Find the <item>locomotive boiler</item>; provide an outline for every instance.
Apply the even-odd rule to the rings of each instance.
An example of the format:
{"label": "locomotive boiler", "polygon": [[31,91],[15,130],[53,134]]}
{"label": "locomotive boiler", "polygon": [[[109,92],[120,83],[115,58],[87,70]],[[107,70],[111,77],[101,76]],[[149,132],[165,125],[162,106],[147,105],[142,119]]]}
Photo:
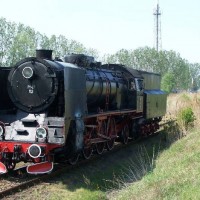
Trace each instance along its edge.
{"label": "locomotive boiler", "polygon": [[14,169],[16,163],[23,161],[33,163],[27,167],[27,172],[35,174],[50,172],[53,168],[53,163],[67,160],[72,164],[76,163],[81,154],[86,160],[95,152],[99,154],[103,153],[105,148],[111,150],[114,146],[116,139],[127,145],[129,138],[133,139],[154,133],[159,127],[159,123],[166,110],[166,94],[160,90],[160,75],[136,70],[122,65],[114,64],[107,64],[103,65],[99,62],[95,62],[93,57],[88,56],[81,54],[72,54],[65,57],[64,62],[59,59],[52,60],[52,50],[37,50],[36,57],[25,58],[16,64],[5,78],[7,81],[7,93],[13,109],[6,113],[0,111],[0,172],[4,173],[10,170]]}

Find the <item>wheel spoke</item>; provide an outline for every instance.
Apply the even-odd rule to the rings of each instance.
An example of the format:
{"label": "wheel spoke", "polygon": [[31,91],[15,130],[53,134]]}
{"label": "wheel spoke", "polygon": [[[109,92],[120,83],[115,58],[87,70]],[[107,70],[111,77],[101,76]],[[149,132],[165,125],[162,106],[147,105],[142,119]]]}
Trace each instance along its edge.
{"label": "wheel spoke", "polygon": [[[99,124],[98,133],[100,134],[100,138],[103,136],[101,135],[106,135],[106,122],[105,121],[101,121]],[[96,146],[96,150],[97,154],[102,154],[104,150],[105,146],[105,142],[99,142],[94,146]]]}
{"label": "wheel spoke", "polygon": [[112,150],[114,148],[115,138],[114,138],[109,141],[107,141],[106,146],[108,150]]}
{"label": "wheel spoke", "polygon": [[107,151],[108,150],[112,150],[114,147],[114,145],[116,137],[116,126],[115,119],[113,118],[109,118],[108,122],[107,123],[107,136],[111,138],[110,140],[106,142]]}
{"label": "wheel spoke", "polygon": [[121,132],[120,137],[120,139],[123,144],[127,144],[128,143],[129,135],[129,129],[128,125],[125,125],[125,126]]}
{"label": "wheel spoke", "polygon": [[92,152],[93,152],[92,146],[84,148],[82,153],[84,158],[87,159],[88,159],[92,156]]}
{"label": "wheel spoke", "polygon": [[103,142],[99,143],[97,143],[96,146],[96,151],[98,155],[99,153],[99,155],[103,153],[105,147],[105,143]]}

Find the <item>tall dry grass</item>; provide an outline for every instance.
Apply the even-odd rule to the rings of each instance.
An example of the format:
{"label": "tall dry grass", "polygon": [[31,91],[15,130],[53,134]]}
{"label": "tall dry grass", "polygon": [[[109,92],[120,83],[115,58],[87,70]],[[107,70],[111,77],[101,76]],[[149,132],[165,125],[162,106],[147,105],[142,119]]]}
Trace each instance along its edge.
{"label": "tall dry grass", "polygon": [[169,118],[173,119],[177,119],[177,117],[180,111],[186,108],[191,108],[194,113],[196,119],[194,122],[194,126],[196,127],[200,127],[200,93],[181,93],[179,94],[171,94],[168,96],[167,103],[167,112],[165,118],[169,119]]}
{"label": "tall dry grass", "polygon": [[[164,131],[166,135],[166,140],[170,143],[172,143],[177,140],[190,133],[191,129],[198,128],[200,127],[200,93],[188,93],[184,93],[174,94],[170,94],[167,99],[167,112],[164,118],[162,120],[167,121],[171,120],[171,123],[170,123],[164,127]],[[186,123],[180,117],[183,112],[188,110],[192,110],[192,114],[194,115],[192,122],[193,123]],[[188,115],[187,115],[186,117],[192,117]]]}

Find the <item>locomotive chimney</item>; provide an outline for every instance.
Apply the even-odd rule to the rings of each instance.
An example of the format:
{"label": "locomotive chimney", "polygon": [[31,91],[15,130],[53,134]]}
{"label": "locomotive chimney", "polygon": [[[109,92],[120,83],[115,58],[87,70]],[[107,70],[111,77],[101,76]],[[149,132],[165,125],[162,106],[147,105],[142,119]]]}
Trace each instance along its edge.
{"label": "locomotive chimney", "polygon": [[52,60],[52,50],[41,49],[37,49],[39,50],[36,50],[36,56],[37,58],[46,59]]}

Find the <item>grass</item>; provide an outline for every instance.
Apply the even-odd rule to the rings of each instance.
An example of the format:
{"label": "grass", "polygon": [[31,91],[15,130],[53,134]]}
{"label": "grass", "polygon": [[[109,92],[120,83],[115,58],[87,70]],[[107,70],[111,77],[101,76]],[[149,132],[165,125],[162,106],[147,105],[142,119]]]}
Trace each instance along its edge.
{"label": "grass", "polygon": [[200,199],[199,187],[200,181],[200,146],[199,133],[200,132],[196,131],[182,139],[173,144],[169,149],[161,153],[159,157],[156,161],[156,166],[154,170],[150,173],[144,176],[142,180],[135,183],[124,188],[120,191],[113,192],[112,196],[109,196],[109,199]]}

